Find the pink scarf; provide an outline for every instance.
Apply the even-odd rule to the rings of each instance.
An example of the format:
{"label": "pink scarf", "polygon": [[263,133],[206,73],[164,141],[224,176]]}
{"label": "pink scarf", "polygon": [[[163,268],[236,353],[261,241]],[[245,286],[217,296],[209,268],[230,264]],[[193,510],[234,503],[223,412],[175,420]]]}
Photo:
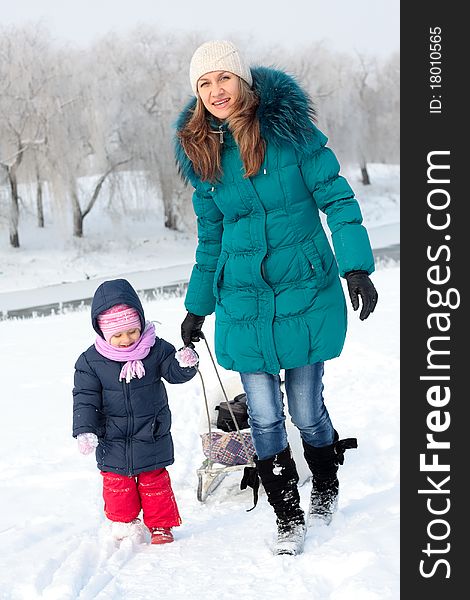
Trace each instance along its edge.
{"label": "pink scarf", "polygon": [[98,335],[95,341],[95,348],[101,355],[114,361],[120,362],[127,361],[123,366],[120,373],[119,380],[125,379],[128,384],[133,377],[142,378],[145,374],[145,370],[141,360],[147,356],[155,342],[156,337],[154,324],[150,322],[146,322],[145,328],[139,339],[133,344],[126,348],[122,348],[114,347]]}

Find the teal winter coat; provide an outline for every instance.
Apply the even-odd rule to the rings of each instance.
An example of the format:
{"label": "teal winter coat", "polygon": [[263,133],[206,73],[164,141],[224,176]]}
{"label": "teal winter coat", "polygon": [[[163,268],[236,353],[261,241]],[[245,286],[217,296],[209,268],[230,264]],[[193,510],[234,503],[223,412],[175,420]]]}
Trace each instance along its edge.
{"label": "teal winter coat", "polygon": [[[216,183],[199,180],[177,137],[175,142],[177,162],[181,175],[194,186],[193,205],[197,217],[198,239],[196,257],[185,300],[186,310],[204,317],[216,311],[215,346],[217,360],[222,367],[240,372],[266,372],[275,374],[280,371],[330,359],[340,354],[345,340],[347,321],[346,304],[339,276],[353,270],[374,271],[374,262],[367,231],[362,225],[361,211],[350,186],[339,173],[339,164],[324,135],[312,122],[313,111],[309,98],[292,77],[278,70],[257,67],[252,69],[253,87],[261,100],[257,110],[262,137],[266,143],[265,161],[256,176],[246,178],[237,145],[225,124],[220,127],[224,131],[221,162],[223,173]],[[181,114],[176,125],[180,130],[189,118],[196,102],[194,97]],[[319,210],[325,213],[334,249],[334,255],[321,223]]]}

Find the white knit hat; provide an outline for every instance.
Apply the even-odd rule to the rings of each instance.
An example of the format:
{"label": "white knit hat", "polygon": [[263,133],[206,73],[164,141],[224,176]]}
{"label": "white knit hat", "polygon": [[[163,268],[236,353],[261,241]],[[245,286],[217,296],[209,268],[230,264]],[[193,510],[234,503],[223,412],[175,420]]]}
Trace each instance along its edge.
{"label": "white knit hat", "polygon": [[227,71],[233,73],[243,79],[251,86],[252,84],[252,76],[249,68],[242,59],[235,45],[229,41],[221,40],[215,40],[204,43],[195,50],[190,63],[190,80],[192,89],[195,95],[197,95],[197,83],[200,77],[207,73],[214,71]]}

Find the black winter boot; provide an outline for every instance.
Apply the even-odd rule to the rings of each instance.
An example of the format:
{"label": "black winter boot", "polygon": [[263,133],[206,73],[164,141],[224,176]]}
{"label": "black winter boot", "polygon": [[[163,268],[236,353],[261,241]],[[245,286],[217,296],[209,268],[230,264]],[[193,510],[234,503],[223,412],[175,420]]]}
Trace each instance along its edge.
{"label": "black winter boot", "polygon": [[277,540],[273,550],[274,554],[288,554],[293,555],[300,554],[303,550],[304,541],[306,529],[304,513],[300,506],[300,498],[297,485],[299,478],[289,445],[285,450],[271,458],[262,460],[255,459],[261,481],[266,492],[268,500],[275,512],[278,534]]}
{"label": "black winter boot", "polygon": [[335,430],[334,442],[330,445],[322,447],[314,447],[303,441],[304,453],[307,463],[312,473],[312,486],[308,517],[308,524],[312,525],[316,519],[321,519],[326,525],[330,524],[333,515],[337,509],[338,503],[339,483],[337,477],[338,465],[343,464],[345,450],[351,448],[357,448],[357,438],[349,438],[341,440]]}

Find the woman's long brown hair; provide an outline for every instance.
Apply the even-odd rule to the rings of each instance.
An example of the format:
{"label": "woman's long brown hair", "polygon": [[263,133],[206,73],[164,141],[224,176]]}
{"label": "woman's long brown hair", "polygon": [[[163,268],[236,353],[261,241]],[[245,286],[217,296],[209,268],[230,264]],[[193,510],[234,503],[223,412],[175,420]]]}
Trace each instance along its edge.
{"label": "woman's long brown hair", "polygon": [[[198,95],[196,105],[192,115],[184,127],[177,134],[188,157],[192,162],[195,173],[204,181],[214,182],[222,175],[221,164],[221,146],[219,137],[210,126],[211,116]],[[244,177],[249,177],[257,174],[264,159],[265,149],[265,143],[260,134],[260,127],[256,112],[260,99],[244,80],[239,78],[240,92],[232,114],[226,121],[238,147],[245,171]]]}

